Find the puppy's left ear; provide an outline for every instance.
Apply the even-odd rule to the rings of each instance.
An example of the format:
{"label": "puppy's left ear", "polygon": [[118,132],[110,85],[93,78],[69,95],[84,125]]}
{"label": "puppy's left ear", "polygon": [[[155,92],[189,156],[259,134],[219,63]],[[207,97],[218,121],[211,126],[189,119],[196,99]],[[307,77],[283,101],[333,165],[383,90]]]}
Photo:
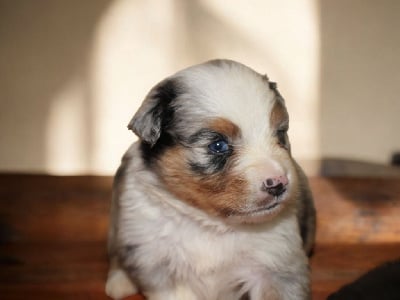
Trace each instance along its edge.
{"label": "puppy's left ear", "polygon": [[171,105],[172,101],[178,97],[178,86],[176,80],[172,79],[166,79],[155,86],[151,90],[128,125],[128,129],[132,130],[141,140],[153,147],[161,136],[162,130],[172,122],[173,114],[173,109]]}
{"label": "puppy's left ear", "polygon": [[276,82],[268,81],[269,88],[274,91],[274,92],[279,99],[284,105],[285,103],[285,102],[284,98],[283,98],[278,90],[278,86]]}

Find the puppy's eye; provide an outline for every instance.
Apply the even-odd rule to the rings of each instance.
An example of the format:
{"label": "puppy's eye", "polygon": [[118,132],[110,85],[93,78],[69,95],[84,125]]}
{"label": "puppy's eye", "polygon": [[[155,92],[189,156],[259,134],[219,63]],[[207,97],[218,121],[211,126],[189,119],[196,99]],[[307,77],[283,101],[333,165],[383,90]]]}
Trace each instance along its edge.
{"label": "puppy's eye", "polygon": [[208,147],[211,151],[212,152],[218,154],[224,154],[230,151],[230,148],[228,142],[224,140],[218,140],[208,145]]}

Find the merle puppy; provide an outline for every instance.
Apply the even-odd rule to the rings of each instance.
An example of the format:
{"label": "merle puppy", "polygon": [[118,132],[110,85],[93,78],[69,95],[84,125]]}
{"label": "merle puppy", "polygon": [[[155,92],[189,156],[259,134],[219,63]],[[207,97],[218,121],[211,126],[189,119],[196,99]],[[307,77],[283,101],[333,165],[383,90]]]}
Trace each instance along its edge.
{"label": "merle puppy", "polygon": [[292,157],[288,137],[289,119],[284,100],[273,83],[268,78],[237,62],[225,60],[214,60],[182,70],[156,85],[149,93],[129,125],[139,138],[126,152],[115,178],[109,245],[111,265],[106,286],[106,293],[116,300],[139,291],[151,300],[223,300],[310,299],[309,272],[307,254],[313,245],[315,225],[315,212],[306,177]]}

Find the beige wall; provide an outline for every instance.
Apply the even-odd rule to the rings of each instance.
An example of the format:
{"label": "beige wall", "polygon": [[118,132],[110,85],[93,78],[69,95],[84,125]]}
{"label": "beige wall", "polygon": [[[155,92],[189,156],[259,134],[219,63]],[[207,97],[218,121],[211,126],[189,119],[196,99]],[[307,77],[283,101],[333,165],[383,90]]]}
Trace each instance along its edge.
{"label": "beige wall", "polygon": [[325,156],[334,156],[382,162],[389,162],[392,151],[400,151],[400,16],[400,1],[392,0],[377,1],[371,0],[341,0],[339,1],[321,1],[320,8],[321,54],[321,63],[320,109],[319,122],[321,127],[320,140],[321,153]]}
{"label": "beige wall", "polygon": [[49,0],[25,1],[0,1],[0,170],[53,172],[58,173],[98,173],[111,174],[115,169],[123,152],[135,138],[126,128],[127,123],[148,90],[161,79],[183,67],[217,57],[236,59],[277,81],[286,100],[291,116],[291,138],[295,156],[303,160],[329,156],[387,162],[391,152],[400,149],[400,139],[396,134],[399,124],[400,101],[395,97],[399,93],[400,73],[400,36],[397,31],[400,23],[397,13],[400,9],[400,1],[318,1],[314,0],[256,1],[237,0],[228,2],[211,0],[193,1],[178,0],[62,1]]}
{"label": "beige wall", "polygon": [[[0,0],[0,170],[23,171],[83,171],[90,167],[90,153],[92,149],[91,94],[91,88],[87,68],[97,24],[108,6],[109,1],[68,1],[52,0],[26,1]],[[63,110],[56,117],[55,110]],[[52,159],[56,151],[57,160]]]}

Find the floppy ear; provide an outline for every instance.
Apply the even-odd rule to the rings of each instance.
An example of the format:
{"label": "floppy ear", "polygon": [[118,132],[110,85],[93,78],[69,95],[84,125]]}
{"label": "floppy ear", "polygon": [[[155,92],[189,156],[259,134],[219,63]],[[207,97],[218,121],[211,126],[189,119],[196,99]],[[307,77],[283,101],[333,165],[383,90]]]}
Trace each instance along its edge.
{"label": "floppy ear", "polygon": [[149,93],[128,125],[128,129],[132,130],[141,140],[153,147],[161,136],[162,130],[172,122],[173,110],[170,103],[178,96],[178,90],[176,80],[172,79],[166,79],[155,86]]}
{"label": "floppy ear", "polygon": [[284,104],[285,104],[285,102],[284,98],[283,98],[278,90],[278,86],[276,82],[268,81],[269,88],[274,91],[274,92],[279,100]]}

